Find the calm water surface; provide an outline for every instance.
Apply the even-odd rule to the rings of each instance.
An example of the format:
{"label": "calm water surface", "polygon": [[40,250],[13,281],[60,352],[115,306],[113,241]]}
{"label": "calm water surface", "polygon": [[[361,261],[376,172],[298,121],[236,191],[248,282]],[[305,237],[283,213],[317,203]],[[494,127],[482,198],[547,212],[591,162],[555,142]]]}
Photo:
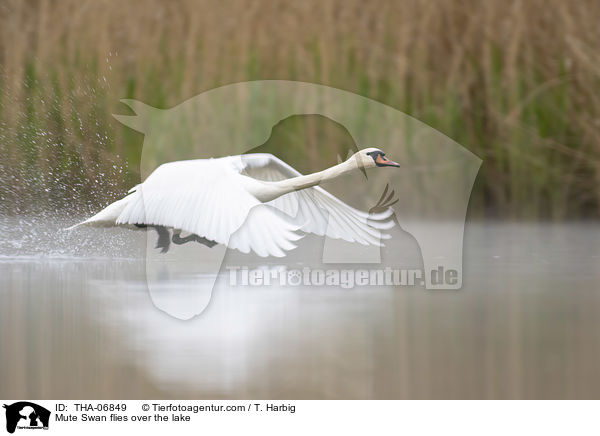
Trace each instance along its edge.
{"label": "calm water surface", "polygon": [[[0,375],[0,398],[120,399],[125,398],[512,398],[599,398],[600,394],[600,226],[595,224],[544,225],[538,224],[469,224],[465,235],[464,288],[458,291],[427,291],[421,288],[370,287],[349,289],[290,287],[230,287],[225,273],[217,284],[210,305],[200,316],[188,321],[178,320],[157,309],[149,298],[145,273],[145,235],[121,229],[85,229],[75,235],[57,231],[65,224],[58,219],[0,218]],[[300,260],[318,241],[308,239],[294,256]],[[248,264],[243,254],[227,253],[228,264]],[[419,252],[414,243],[408,243],[406,250]]]}

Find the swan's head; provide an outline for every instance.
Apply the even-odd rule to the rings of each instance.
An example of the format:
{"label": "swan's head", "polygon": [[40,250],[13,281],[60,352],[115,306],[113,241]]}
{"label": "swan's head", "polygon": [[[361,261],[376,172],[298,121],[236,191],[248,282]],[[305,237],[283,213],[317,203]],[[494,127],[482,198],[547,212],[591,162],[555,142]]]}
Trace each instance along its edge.
{"label": "swan's head", "polygon": [[398,163],[392,161],[387,158],[385,152],[377,148],[368,148],[358,151],[354,156],[360,168],[388,167],[401,167]]}

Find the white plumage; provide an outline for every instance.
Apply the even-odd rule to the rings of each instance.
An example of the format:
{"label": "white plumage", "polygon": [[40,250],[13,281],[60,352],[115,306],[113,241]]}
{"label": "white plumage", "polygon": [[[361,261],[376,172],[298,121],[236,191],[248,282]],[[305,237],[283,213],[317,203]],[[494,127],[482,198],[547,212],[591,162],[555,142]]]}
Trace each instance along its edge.
{"label": "white plumage", "polygon": [[380,240],[390,237],[380,231],[393,227],[391,208],[380,214],[367,214],[348,205],[318,186],[321,181],[331,179],[356,169],[380,166],[399,166],[385,158],[385,153],[373,148],[359,151],[345,162],[323,171],[305,176],[271,154],[252,154],[211,159],[203,159],[173,162],[161,165],[142,183],[133,188],[127,196],[111,204],[97,214],[72,228],[85,224],[108,225],[145,225],[160,226],[191,233],[245,253],[252,251],[261,256],[285,257],[285,252],[296,247],[295,243],[305,232],[364,244],[380,245]]}

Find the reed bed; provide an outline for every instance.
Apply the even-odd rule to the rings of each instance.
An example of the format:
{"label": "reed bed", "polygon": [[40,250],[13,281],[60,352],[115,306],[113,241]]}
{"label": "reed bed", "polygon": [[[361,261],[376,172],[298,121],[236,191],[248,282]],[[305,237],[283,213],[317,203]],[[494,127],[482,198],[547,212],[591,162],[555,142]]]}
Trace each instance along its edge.
{"label": "reed bed", "polygon": [[[277,1],[219,2],[206,1],[8,0],[0,6],[0,213],[25,213],[35,204],[41,207],[94,209],[123,193],[139,178],[138,166],[143,137],[114,121],[110,114],[125,112],[118,99],[135,98],[158,107],[171,107],[199,93],[224,84],[255,79],[299,80],[329,85],[373,98],[418,118],[463,145],[484,159],[470,205],[470,216],[527,219],[597,218],[600,210],[600,5],[597,1],[528,0],[376,1]],[[305,129],[292,122],[293,133],[315,147],[321,137],[322,124]]]}

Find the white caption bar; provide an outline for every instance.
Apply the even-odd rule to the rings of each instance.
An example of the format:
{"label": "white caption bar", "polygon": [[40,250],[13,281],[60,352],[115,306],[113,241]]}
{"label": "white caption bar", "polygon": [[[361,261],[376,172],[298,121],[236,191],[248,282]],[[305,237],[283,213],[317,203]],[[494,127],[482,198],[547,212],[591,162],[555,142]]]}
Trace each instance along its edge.
{"label": "white caption bar", "polygon": [[347,435],[384,434],[488,435],[527,434],[563,435],[568,434],[599,434],[596,418],[600,404],[596,401],[585,402],[575,401],[261,401],[257,400],[235,401],[198,400],[194,401],[90,401],[3,400],[5,407],[1,422],[4,429],[19,435],[112,435],[128,434],[162,435],[166,430],[175,434],[215,434],[272,435],[343,434]]}

